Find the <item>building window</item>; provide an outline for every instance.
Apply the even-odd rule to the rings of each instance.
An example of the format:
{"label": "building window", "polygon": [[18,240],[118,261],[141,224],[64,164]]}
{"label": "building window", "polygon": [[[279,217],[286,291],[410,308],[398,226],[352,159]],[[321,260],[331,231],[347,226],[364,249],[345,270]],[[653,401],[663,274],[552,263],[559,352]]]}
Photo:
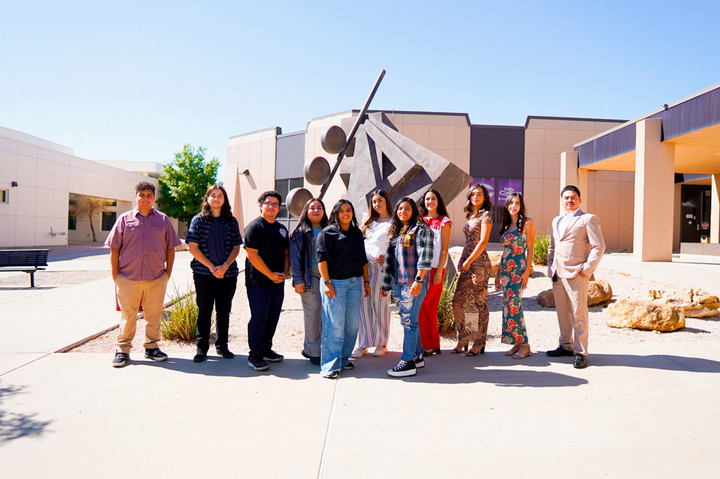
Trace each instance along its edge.
{"label": "building window", "polygon": [[68,212],[68,230],[76,230],[76,215],[72,212]]}
{"label": "building window", "polygon": [[475,177],[471,184],[482,184],[487,188],[493,207],[494,223],[502,223],[505,200],[513,193],[522,193],[523,184],[523,180],[518,178],[487,178]]}
{"label": "building window", "polygon": [[0,189],[0,203],[9,203],[9,191],[6,189]]}
{"label": "building window", "polygon": [[116,216],[117,216],[116,212],[102,212],[102,231],[110,231],[112,228],[116,220]]}
{"label": "building window", "polygon": [[293,218],[289,213],[287,209],[286,201],[288,193],[294,188],[303,187],[304,181],[302,177],[298,178],[294,178],[277,180],[275,182],[275,190],[281,195],[282,199],[279,212],[276,218],[280,223],[287,227],[290,232],[293,231],[297,223],[297,218]]}

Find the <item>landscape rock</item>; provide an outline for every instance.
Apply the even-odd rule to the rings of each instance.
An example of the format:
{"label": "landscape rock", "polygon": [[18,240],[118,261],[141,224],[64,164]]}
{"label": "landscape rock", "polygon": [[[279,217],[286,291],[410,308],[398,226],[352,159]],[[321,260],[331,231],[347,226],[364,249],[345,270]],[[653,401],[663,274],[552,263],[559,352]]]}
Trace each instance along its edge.
{"label": "landscape rock", "polygon": [[[588,306],[595,306],[600,304],[609,302],[612,298],[613,294],[612,288],[608,281],[600,280],[602,281],[590,281],[588,287]],[[536,301],[544,308],[555,308],[555,302],[552,288],[539,293],[536,297]]]}
{"label": "landscape rock", "polygon": [[675,307],[679,307],[683,308],[685,317],[700,318],[710,318],[720,315],[719,307],[720,309],[720,303],[717,296],[713,296],[703,290],[697,289],[681,289],[672,291],[656,290],[649,290],[648,295],[653,302],[659,304],[667,304]]}
{"label": "landscape rock", "polygon": [[674,331],[685,327],[685,318],[683,308],[651,301],[622,298],[609,306],[605,313],[605,321],[608,326],[616,328],[631,328],[645,330],[652,330],[664,332]]}
{"label": "landscape rock", "polygon": [[613,293],[612,288],[608,281],[602,280],[598,281],[590,281],[588,288],[588,306],[592,306],[608,302],[612,299]]}

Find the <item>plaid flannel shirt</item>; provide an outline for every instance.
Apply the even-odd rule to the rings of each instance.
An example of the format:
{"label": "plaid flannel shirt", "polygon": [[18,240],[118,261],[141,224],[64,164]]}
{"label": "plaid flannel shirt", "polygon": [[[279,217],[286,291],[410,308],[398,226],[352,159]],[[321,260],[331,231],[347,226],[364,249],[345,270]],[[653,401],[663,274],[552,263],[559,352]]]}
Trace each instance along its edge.
{"label": "plaid flannel shirt", "polygon": [[397,237],[389,242],[383,272],[382,284],[381,289],[388,291],[392,289],[393,279],[396,284],[411,284],[417,275],[418,270],[430,270],[434,251],[434,239],[432,230],[422,221],[412,227],[404,234]]}

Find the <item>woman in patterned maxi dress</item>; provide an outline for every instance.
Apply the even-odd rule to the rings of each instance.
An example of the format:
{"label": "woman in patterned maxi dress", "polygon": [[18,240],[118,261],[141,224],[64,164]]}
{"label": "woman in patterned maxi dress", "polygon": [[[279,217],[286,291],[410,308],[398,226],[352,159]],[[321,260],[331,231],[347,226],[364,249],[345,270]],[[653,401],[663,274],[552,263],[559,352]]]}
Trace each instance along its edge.
{"label": "woman in patterned maxi dress", "polygon": [[503,294],[503,317],[502,342],[514,346],[504,354],[515,359],[523,359],[532,355],[523,315],[522,302],[522,292],[527,285],[531,268],[535,233],[535,225],[533,220],[526,217],[524,202],[521,194],[513,193],[506,199],[503,217],[503,225],[500,231],[500,235],[503,246],[503,254],[495,279],[496,289],[502,288]]}
{"label": "woman in patterned maxi dress", "polygon": [[[464,348],[466,351],[471,338],[474,346],[464,354],[471,357],[484,353],[489,319],[489,311],[487,298],[488,290],[488,282],[491,271],[491,263],[486,249],[489,239],[492,223],[491,215],[492,205],[487,189],[483,185],[478,184],[471,186],[467,194],[467,202],[464,208],[468,221],[463,231],[466,237],[466,242],[458,264],[459,277],[452,302],[454,318],[456,325],[458,342],[450,354],[459,354]],[[474,306],[478,316],[478,325],[474,336],[466,324],[466,313]]]}

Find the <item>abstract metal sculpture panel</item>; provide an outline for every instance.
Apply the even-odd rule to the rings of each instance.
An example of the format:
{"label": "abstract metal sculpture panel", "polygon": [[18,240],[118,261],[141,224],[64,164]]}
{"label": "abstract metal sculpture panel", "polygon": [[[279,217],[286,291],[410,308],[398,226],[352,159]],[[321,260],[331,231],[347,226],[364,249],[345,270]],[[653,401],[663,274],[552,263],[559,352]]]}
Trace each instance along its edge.
{"label": "abstract metal sculpture panel", "polygon": [[[305,177],[309,184],[323,184],[320,197],[324,195],[335,174],[339,174],[347,189],[347,197],[354,205],[359,219],[366,215],[371,192],[378,188],[386,190],[394,203],[406,195],[416,200],[430,187],[437,189],[447,204],[470,184],[472,177],[444,158],[399,133],[395,127],[384,113],[366,114],[370,102],[385,73],[384,69],[345,139],[345,128],[331,126],[322,137],[321,144],[329,154],[340,153],[331,172],[328,161],[321,157],[316,157],[305,165]],[[295,217],[299,215],[305,203],[312,195],[305,188],[296,188],[289,193],[287,200],[288,209]]]}

